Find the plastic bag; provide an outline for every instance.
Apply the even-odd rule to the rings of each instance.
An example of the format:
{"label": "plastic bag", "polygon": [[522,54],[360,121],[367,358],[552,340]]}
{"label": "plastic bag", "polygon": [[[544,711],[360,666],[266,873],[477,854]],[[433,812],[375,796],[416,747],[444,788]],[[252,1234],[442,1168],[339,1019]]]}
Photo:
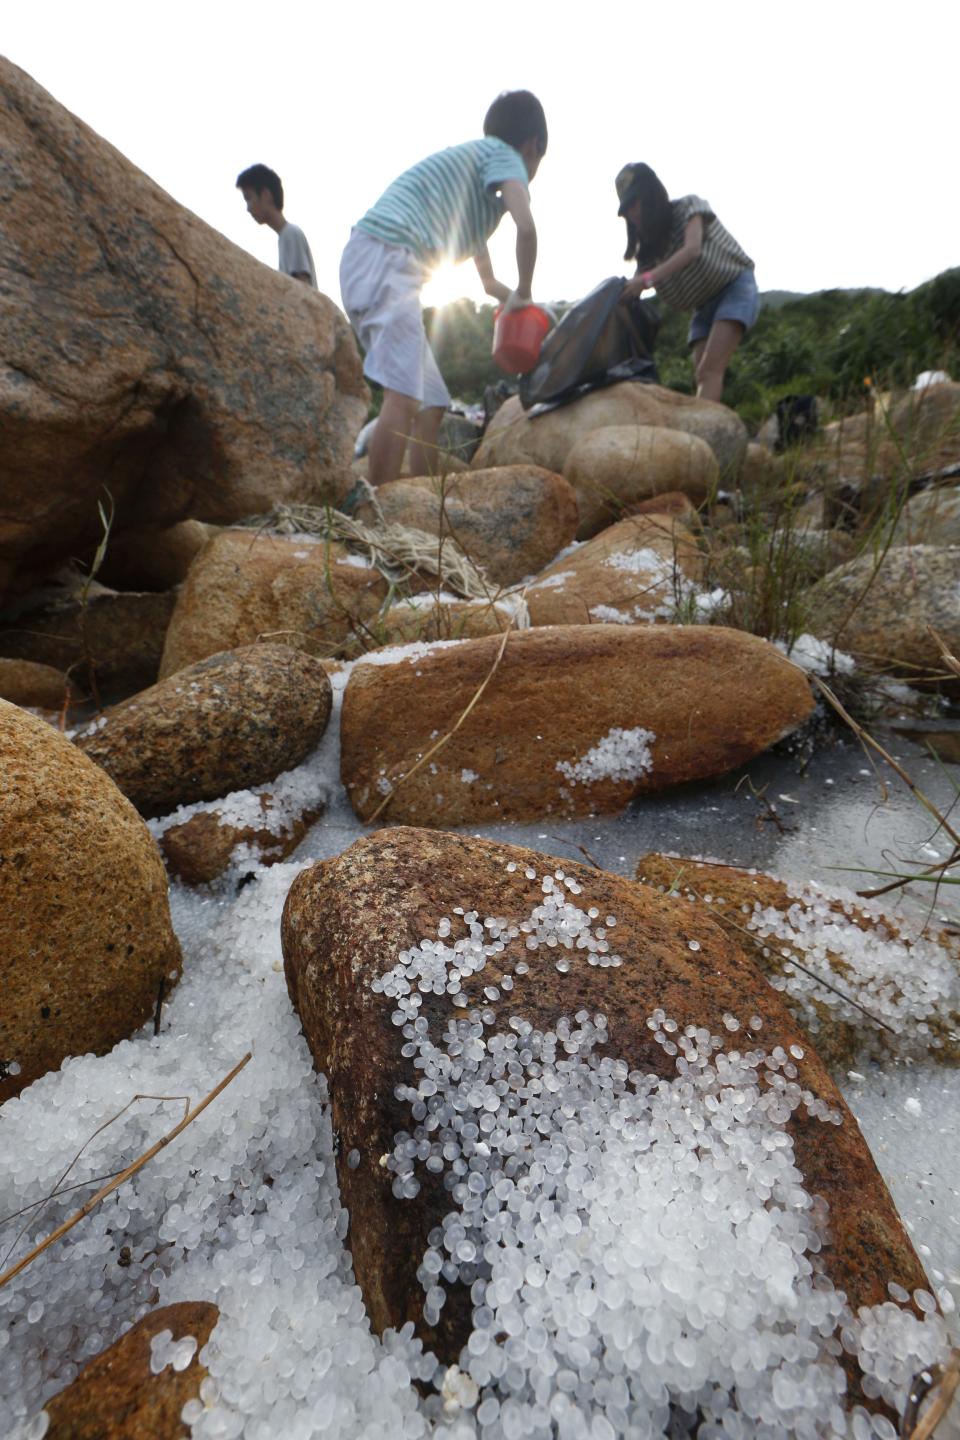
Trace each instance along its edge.
{"label": "plastic bag", "polygon": [[612,277],[599,285],[569,311],[544,340],[537,366],[520,380],[519,392],[523,408],[537,412],[563,404],[590,391],[628,378],[656,384],[658,377],[652,351],[661,320],[654,303],[635,299],[621,305],[621,295],[627,282],[621,277]]}

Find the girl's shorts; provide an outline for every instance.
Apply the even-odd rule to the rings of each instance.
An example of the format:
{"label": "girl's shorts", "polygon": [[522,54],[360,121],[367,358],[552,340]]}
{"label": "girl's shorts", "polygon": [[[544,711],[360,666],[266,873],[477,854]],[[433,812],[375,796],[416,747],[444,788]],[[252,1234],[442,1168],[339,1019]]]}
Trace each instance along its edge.
{"label": "girl's shorts", "polygon": [[419,401],[425,407],[447,407],[451,400],[426,337],[419,293],[427,277],[417,257],[406,248],[386,244],[355,228],[341,258],[340,281],[343,305],[364,350],[364,373],[368,378],[386,388]]}
{"label": "girl's shorts", "polygon": [[688,332],[688,345],[706,339],[714,322],[718,320],[728,320],[740,323],[746,332],[755,324],[760,310],[759,294],[753,269],[747,267],[709,301],[693,313]]}

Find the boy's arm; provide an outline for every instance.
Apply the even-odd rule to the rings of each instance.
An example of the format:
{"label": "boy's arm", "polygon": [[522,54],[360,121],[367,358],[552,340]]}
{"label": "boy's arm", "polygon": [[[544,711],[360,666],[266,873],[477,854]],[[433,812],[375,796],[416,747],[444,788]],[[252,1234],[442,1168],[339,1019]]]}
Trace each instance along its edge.
{"label": "boy's arm", "polygon": [[516,254],[518,273],[517,289],[509,296],[508,308],[531,304],[532,281],[537,257],[537,234],[531,210],[527,187],[519,180],[504,180],[501,191],[505,207],[514,220],[517,230]]}
{"label": "boy's arm", "polygon": [[496,279],[487,247],[485,246],[473,258],[485,293],[504,303],[510,295],[509,287]]}

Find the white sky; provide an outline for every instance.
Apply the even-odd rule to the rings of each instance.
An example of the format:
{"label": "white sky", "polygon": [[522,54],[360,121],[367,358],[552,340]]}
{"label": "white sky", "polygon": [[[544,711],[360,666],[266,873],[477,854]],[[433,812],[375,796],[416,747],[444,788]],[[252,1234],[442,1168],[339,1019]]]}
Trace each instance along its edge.
{"label": "white sky", "polygon": [[[200,0],[139,4],[126,0],[33,0],[5,6],[0,37],[5,53],[195,213],[270,265],[276,265],[276,237],[250,220],[234,183],[240,169],[261,160],[284,179],[287,218],[303,226],[312,247],[321,288],[338,300],[337,265],[351,225],[401,170],[433,151],[480,135],[486,106],[502,88],[532,88],[546,106],[551,146],[530,192],[540,238],[535,299],[576,299],[609,274],[627,273],[612,177],[625,161],[652,163],[672,194],[701,193],[755,260],[760,287],[808,291],[835,286],[910,288],[960,260],[956,99],[960,4],[839,1],[784,5],[781,0],[668,0],[657,6],[599,0],[450,4],[373,0],[273,4]],[[483,295],[472,266],[438,279],[432,299]],[[490,246],[499,278],[514,284],[513,226],[507,217]]]}

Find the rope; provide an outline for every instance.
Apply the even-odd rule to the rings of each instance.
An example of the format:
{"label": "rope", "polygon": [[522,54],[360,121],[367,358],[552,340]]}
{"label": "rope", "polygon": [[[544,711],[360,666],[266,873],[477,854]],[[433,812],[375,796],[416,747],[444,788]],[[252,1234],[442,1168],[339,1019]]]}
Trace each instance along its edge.
{"label": "rope", "polygon": [[360,553],[392,583],[407,577],[411,570],[425,571],[440,578],[452,590],[467,599],[491,600],[497,591],[488,584],[483,571],[460,548],[451,536],[445,536],[441,545],[436,535],[396,523],[385,523],[375,492],[369,487],[380,524],[369,526],[333,508],[298,504],[277,504],[268,513],[235,522],[239,526],[282,534],[305,533],[340,543],[356,553]]}

